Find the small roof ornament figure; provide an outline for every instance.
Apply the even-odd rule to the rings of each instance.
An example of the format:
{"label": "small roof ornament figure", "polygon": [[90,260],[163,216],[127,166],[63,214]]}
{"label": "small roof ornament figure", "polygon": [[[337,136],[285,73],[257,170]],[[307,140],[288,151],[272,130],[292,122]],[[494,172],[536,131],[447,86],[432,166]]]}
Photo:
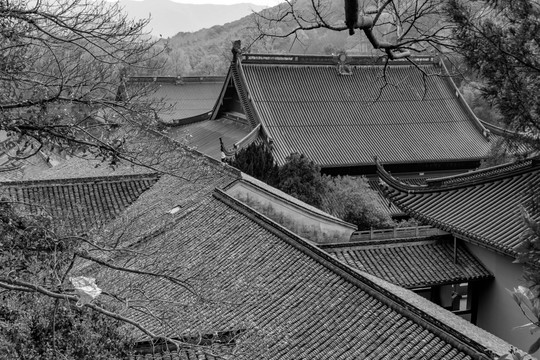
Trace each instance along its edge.
{"label": "small roof ornament figure", "polygon": [[241,40],[236,40],[234,41],[233,42],[233,47],[231,50],[231,51],[233,55],[233,62],[236,62],[238,55],[241,55],[242,53],[241,44]]}

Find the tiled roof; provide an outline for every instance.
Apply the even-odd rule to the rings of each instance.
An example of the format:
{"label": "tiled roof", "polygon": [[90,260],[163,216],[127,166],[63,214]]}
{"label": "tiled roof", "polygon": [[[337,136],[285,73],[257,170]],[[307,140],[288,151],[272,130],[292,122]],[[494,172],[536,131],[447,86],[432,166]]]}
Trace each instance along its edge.
{"label": "tiled roof", "polygon": [[[352,75],[340,75],[336,65],[329,64],[330,58],[319,64],[298,62],[282,63],[247,61],[232,66],[241,76],[240,86],[245,86],[251,106],[256,113],[252,117],[263,124],[265,130],[273,141],[274,153],[278,163],[283,163],[292,152],[304,153],[322,167],[373,164],[373,156],[378,155],[385,163],[410,163],[476,160],[485,157],[490,147],[481,124],[456,95],[455,88],[446,76],[428,76],[424,78],[421,71],[407,62],[391,62],[388,66],[375,62],[351,65]],[[427,74],[445,73],[443,69],[433,62],[424,62],[417,66]]]}
{"label": "tiled roof", "polygon": [[152,351],[148,351],[143,353],[138,352],[131,356],[130,356],[129,360],[220,360],[227,359],[222,354],[230,353],[230,350],[220,351],[221,349],[209,351],[208,349],[203,346],[186,347],[188,346],[175,350],[170,349],[168,350],[156,349]]}
{"label": "tiled roof", "polygon": [[530,199],[531,191],[537,191],[540,184],[540,161],[538,158],[521,162],[475,171],[460,175],[428,180],[425,186],[414,186],[401,183],[389,174],[379,165],[379,175],[388,186],[386,190],[387,197],[406,213],[419,220],[446,231],[451,232],[464,239],[511,256],[517,255],[514,249],[520,242],[520,237],[524,228],[520,212],[521,206],[527,204]]}
{"label": "tiled roof", "polygon": [[220,137],[226,146],[232,148],[234,144],[241,140],[250,133],[251,129],[248,125],[244,125],[235,121],[226,119],[219,119],[215,120],[207,120],[183,126],[173,127],[166,130],[169,137],[180,140],[188,146],[192,147],[205,154],[215,159],[221,160]]}
{"label": "tiled roof", "polygon": [[[225,331],[244,330],[256,353],[249,358],[286,359],[366,359],[384,358],[453,359],[488,359],[494,353],[501,355],[509,345],[457,317],[432,309],[428,312],[422,308],[435,305],[424,302],[411,292],[400,290],[346,266],[315,246],[285,229],[219,190],[237,179],[227,168],[210,165],[206,170],[210,175],[192,182],[166,174],[121,216],[110,224],[107,233],[114,242],[117,228],[128,239],[132,251],[121,255],[108,253],[110,264],[127,264],[134,269],[162,273],[186,280],[196,292],[196,296],[181,286],[165,279],[105,269],[91,269],[104,291],[117,293],[119,297],[131,299],[132,310],[123,313],[155,333],[179,337]],[[114,301],[104,297],[102,301]]]}
{"label": "tiled roof", "polygon": [[343,262],[353,267],[367,272],[400,286],[411,288],[449,284],[488,279],[492,277],[488,270],[468,251],[466,247],[458,243],[457,250],[457,262],[454,262],[454,245],[451,236],[439,236],[421,239],[378,240],[335,245],[321,245],[321,247]]}
{"label": "tiled roof", "polygon": [[218,355],[216,356],[202,352],[193,351],[193,350],[184,349],[180,350],[168,351],[164,353],[146,354],[137,354],[130,358],[130,360],[220,360],[224,358]]}
{"label": "tiled roof", "polygon": [[89,231],[93,226],[101,225],[111,220],[137,199],[142,193],[155,184],[159,176],[155,174],[150,174],[96,177],[45,180],[0,182],[0,198],[4,198],[26,208],[33,213],[44,213],[52,216],[58,229],[62,229],[66,226],[80,233]]}
{"label": "tiled roof", "polygon": [[132,79],[130,84],[144,83],[150,86],[152,90],[156,90],[150,96],[150,98],[164,103],[163,109],[158,114],[160,119],[165,122],[170,122],[211,112],[223,85],[224,78],[212,78],[207,81],[204,77],[199,79],[194,77],[191,81],[185,81],[181,78],[176,81],[176,78],[157,78],[155,82],[147,83],[142,78]]}

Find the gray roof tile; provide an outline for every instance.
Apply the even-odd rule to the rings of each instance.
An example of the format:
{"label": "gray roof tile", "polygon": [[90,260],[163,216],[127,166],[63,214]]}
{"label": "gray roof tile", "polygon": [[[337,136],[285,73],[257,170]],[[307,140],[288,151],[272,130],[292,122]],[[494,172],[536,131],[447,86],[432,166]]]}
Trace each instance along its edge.
{"label": "gray roof tile", "polygon": [[[445,76],[429,76],[424,79],[421,72],[409,64],[391,64],[387,67],[379,64],[352,66],[352,76],[340,76],[335,65],[319,64],[274,64],[268,62],[259,64],[251,62],[239,65],[246,81],[246,91],[249,95],[257,115],[274,141],[274,151],[278,163],[283,163],[288,155],[293,152],[304,153],[322,167],[373,164],[373,155],[378,155],[383,162],[397,163],[479,159],[485,157],[490,147],[479,122],[465,108],[456,97],[454,87]],[[433,64],[419,64],[420,68],[427,73],[441,73],[442,69]],[[384,75],[389,83],[385,87]]]}
{"label": "gray roof tile", "polygon": [[462,245],[458,243],[457,263],[454,263],[453,254],[453,244],[451,236],[437,236],[428,238],[417,239],[380,240],[330,245],[321,245],[321,247],[345,263],[353,267],[370,273],[395,284],[408,288],[413,288],[481,280],[492,278],[490,272]]}
{"label": "gray roof tile", "polygon": [[58,229],[68,226],[70,230],[74,230],[79,233],[85,233],[95,226],[102,225],[114,218],[135,201],[141,194],[154,185],[159,178],[159,174],[154,174],[127,175],[81,178],[0,182],[0,198],[15,202],[18,206],[22,206],[31,213],[42,213],[52,216]]}
{"label": "gray roof tile", "polygon": [[[391,357],[398,358],[416,357],[425,359],[444,358],[450,353],[452,359],[472,359],[474,354],[490,354],[489,350],[482,345],[438,322],[399,296],[392,295],[367,277],[338,262],[321,250],[298,237],[224,193],[213,189],[224,187],[236,179],[215,171],[215,177],[209,177],[203,182],[192,183],[165,175],[131,208],[139,215],[127,220],[131,230],[139,228],[144,232],[130,248],[145,256],[126,253],[115,260],[139,269],[162,272],[187,279],[201,297],[194,296],[181,287],[160,279],[123,274],[104,269],[98,276],[105,291],[119,291],[120,296],[157,299],[153,302],[140,300],[140,306],[152,306],[152,313],[134,311],[127,314],[157,333],[172,336],[184,336],[242,329],[265,335],[260,339],[269,359],[338,359]],[[183,204],[179,212],[173,215],[167,213],[167,209],[174,203]],[[158,224],[163,231],[147,232],[148,224]],[[164,326],[156,318],[166,318],[173,327]],[[123,223],[120,218],[115,220],[117,227]]]}
{"label": "gray roof tile", "polygon": [[507,255],[516,256],[515,247],[520,243],[524,224],[521,218],[520,207],[529,203],[531,191],[537,191],[540,183],[540,159],[534,159],[471,172],[460,175],[428,180],[427,185],[421,186],[407,185],[396,180],[379,165],[379,175],[388,185],[385,191],[389,199],[405,212],[421,221],[446,231],[451,231],[464,239],[492,249]]}

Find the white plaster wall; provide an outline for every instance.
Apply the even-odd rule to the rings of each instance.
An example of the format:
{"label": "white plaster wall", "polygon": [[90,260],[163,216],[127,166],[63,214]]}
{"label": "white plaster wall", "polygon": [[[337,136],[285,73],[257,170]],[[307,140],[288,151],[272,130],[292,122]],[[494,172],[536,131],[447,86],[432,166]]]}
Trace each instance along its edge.
{"label": "white plaster wall", "polygon": [[333,220],[333,219],[301,208],[257,188],[245,183],[238,182],[228,189],[227,193],[233,197],[238,198],[247,198],[258,203],[260,206],[271,206],[275,211],[293,219],[300,224],[308,228],[313,229],[324,234],[329,237],[334,237],[338,241],[348,242],[352,233],[356,230],[354,226],[345,222]]}
{"label": "white plaster wall", "polygon": [[484,265],[494,274],[495,279],[480,290],[478,306],[478,312],[477,325],[482,328],[503,339],[515,346],[523,350],[527,350],[532,343],[540,336],[540,333],[535,335],[531,335],[528,329],[515,329],[515,328],[530,322],[523,314],[506,289],[511,290],[519,285],[523,285],[522,274],[522,266],[519,264],[512,264],[513,259],[507,256],[500,255],[491,250],[486,249],[475,245],[467,244],[472,253],[479,258]]}

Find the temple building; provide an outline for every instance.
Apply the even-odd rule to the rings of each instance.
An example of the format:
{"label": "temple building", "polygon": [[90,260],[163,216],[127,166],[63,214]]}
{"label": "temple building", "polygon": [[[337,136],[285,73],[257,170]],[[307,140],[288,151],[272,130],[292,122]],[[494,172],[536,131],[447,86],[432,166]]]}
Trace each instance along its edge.
{"label": "temple building", "polygon": [[533,207],[532,200],[540,191],[540,159],[536,157],[527,160],[470,172],[464,174],[427,180],[425,185],[412,185],[397,179],[388,173],[382,165],[378,162],[378,172],[383,184],[385,194],[392,203],[413,218],[451,234],[457,247],[464,246],[494,275],[494,280],[484,284],[478,289],[479,303],[477,318],[477,325],[521,348],[527,348],[536,338],[526,330],[512,330],[530,321],[522,313],[507,291],[523,284],[522,265],[513,263],[518,254],[517,246],[522,242],[526,227],[522,219],[522,209]]}
{"label": "temple building", "polygon": [[[449,173],[477,167],[490,148],[489,132],[472,112],[460,94],[442,62],[432,56],[390,61],[368,57],[290,55],[248,54],[236,53],[215,107],[211,116],[213,120],[230,117],[248,125],[258,133],[257,137],[271,146],[276,161],[281,165],[292,152],[303,153],[321,167],[323,172],[331,174],[376,174],[373,156],[378,156],[392,173]],[[226,144],[230,149],[236,144]]]}

